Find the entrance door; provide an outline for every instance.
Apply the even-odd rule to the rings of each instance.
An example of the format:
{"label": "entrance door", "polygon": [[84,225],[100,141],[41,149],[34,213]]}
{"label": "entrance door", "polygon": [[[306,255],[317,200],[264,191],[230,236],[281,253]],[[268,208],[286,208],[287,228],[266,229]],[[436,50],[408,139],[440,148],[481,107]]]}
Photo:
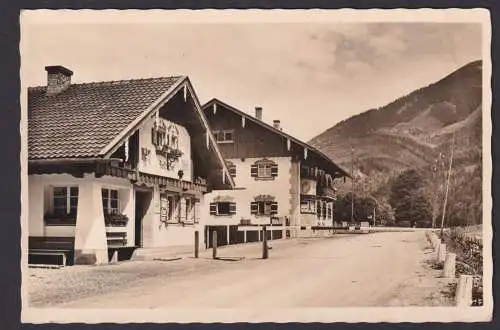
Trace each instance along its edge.
{"label": "entrance door", "polygon": [[142,190],[136,190],[135,195],[135,247],[143,247],[143,218],[147,215],[149,208],[151,204],[153,194],[152,191]]}

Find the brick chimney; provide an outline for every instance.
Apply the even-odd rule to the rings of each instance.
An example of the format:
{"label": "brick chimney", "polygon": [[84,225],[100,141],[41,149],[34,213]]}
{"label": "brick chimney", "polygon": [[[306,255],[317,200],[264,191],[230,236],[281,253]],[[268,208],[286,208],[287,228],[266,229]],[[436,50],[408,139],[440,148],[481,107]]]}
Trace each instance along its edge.
{"label": "brick chimney", "polygon": [[280,125],[280,120],[273,120],[273,127],[276,129],[281,130]]}
{"label": "brick chimney", "polygon": [[262,121],[262,111],[263,113],[262,107],[255,107],[255,116],[258,120]]}
{"label": "brick chimney", "polygon": [[46,66],[45,68],[47,72],[47,86],[46,95],[54,95],[62,92],[68,88],[71,84],[71,77],[74,73],[72,71],[62,66]]}

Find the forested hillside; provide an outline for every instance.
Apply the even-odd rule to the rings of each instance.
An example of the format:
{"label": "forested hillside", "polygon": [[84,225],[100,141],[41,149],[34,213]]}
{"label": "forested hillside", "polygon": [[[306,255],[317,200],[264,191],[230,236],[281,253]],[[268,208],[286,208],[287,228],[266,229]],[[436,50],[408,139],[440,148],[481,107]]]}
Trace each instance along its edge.
{"label": "forested hillside", "polygon": [[[374,196],[379,200],[388,201],[392,184],[397,176],[407,169],[417,169],[426,182],[425,188],[429,199],[434,205],[434,217],[439,217],[439,208],[442,204],[446,174],[449,164],[452,141],[454,158],[452,168],[449,202],[449,222],[472,223],[481,223],[482,128],[482,61],[476,61],[466,65],[435,83],[417,90],[381,108],[369,110],[339,123],[311,140],[310,143],[324,152],[345,168],[350,170],[353,163],[356,172],[355,193]],[[351,190],[349,185],[345,190]]]}

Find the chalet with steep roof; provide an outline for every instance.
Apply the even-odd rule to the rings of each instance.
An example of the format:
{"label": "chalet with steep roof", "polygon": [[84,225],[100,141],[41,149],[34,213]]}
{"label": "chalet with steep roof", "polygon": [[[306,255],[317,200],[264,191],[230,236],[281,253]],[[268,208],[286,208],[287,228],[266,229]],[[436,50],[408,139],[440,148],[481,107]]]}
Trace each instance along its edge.
{"label": "chalet with steep roof", "polygon": [[268,227],[270,238],[279,238],[285,235],[310,235],[311,227],[333,227],[333,202],[335,198],[335,181],[350,176],[322,152],[284,132],[280,126],[280,120],[274,120],[272,127],[262,120],[263,108],[256,107],[254,117],[217,99],[212,99],[202,107],[230,172],[235,181],[237,189],[230,191],[217,191],[207,195],[206,201],[210,206],[210,216],[206,223],[207,242],[211,243],[211,232],[216,230],[221,244],[255,241],[262,239],[260,229],[264,225],[273,225]]}
{"label": "chalet with steep roof", "polygon": [[234,183],[206,119],[189,79],[183,76],[76,84],[71,83],[72,71],[60,66],[48,66],[47,71],[47,85],[28,89],[29,250],[31,262],[43,255],[63,255],[69,263],[106,264],[115,251],[128,253],[137,248],[148,248],[193,245],[195,231],[203,232],[203,214],[208,214],[208,207],[204,211],[204,195],[215,189],[232,189]]}

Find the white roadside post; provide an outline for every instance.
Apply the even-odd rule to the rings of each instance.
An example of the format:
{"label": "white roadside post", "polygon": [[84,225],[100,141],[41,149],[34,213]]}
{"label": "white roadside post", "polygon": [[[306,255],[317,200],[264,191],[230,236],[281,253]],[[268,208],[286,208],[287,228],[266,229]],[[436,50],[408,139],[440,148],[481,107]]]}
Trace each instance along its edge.
{"label": "white roadside post", "polygon": [[456,254],[454,253],[448,253],[446,257],[443,269],[443,277],[446,278],[455,278],[456,266]]}
{"label": "white roadside post", "polygon": [[437,261],[440,263],[444,262],[446,257],[446,244],[442,243],[440,243],[440,244],[437,251]]}
{"label": "white roadside post", "polygon": [[457,286],[456,295],[455,300],[456,298],[456,307],[470,307],[472,304],[472,297],[473,279],[472,275],[461,275]]}

